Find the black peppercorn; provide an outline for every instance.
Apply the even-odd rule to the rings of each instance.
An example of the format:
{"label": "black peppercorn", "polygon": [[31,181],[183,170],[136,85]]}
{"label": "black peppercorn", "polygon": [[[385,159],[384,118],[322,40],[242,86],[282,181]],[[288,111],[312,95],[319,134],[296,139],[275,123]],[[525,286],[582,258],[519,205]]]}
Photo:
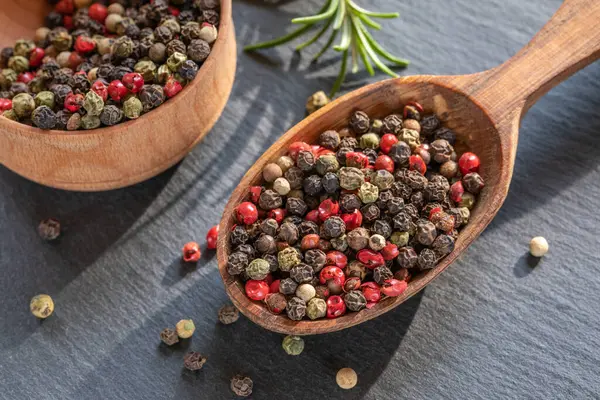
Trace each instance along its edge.
{"label": "black peppercorn", "polygon": [[392,232],[392,228],[388,222],[384,220],[376,220],[373,224],[372,229],[371,227],[371,232],[382,236],[387,239],[391,236]]}
{"label": "black peppercorn", "polygon": [[249,258],[245,253],[241,252],[234,252],[229,255],[227,265],[227,270],[230,275],[237,275],[246,269],[249,263]]}
{"label": "black peppercorn", "polygon": [[279,287],[280,294],[281,293],[285,295],[293,295],[298,287],[298,283],[291,278],[283,278],[285,279],[281,279]]}
{"label": "black peppercorn", "polygon": [[298,231],[301,237],[311,234],[318,234],[319,230],[318,226],[315,222],[311,221],[302,221],[298,227]]}
{"label": "black peppercorn", "polygon": [[199,353],[195,352],[188,352],[184,357],[184,364],[185,368],[192,371],[196,371],[201,369],[206,362],[208,360]]}
{"label": "black peppercorn", "polygon": [[53,85],[50,87],[50,91],[54,94],[55,98],[55,103],[61,105],[59,104],[64,104],[65,100],[68,95],[72,93],[71,87],[67,85],[57,84],[58,85]]}
{"label": "black peppercorn", "polygon": [[397,166],[406,166],[412,153],[410,146],[406,142],[400,141],[391,146],[388,156],[392,159]]}
{"label": "black peppercorn", "polygon": [[426,248],[420,251],[420,253],[418,257],[417,266],[420,270],[430,269],[434,267],[437,259],[435,252],[432,249]]}
{"label": "black peppercorn", "polygon": [[114,125],[122,121],[124,115],[122,110],[116,106],[110,105],[106,105],[103,109],[100,115],[100,120],[104,125],[109,126]]}
{"label": "black peppercorn", "polygon": [[253,246],[249,244],[243,244],[238,246],[235,250],[237,252],[241,252],[247,255],[249,259],[250,260],[254,259],[256,255],[256,252]]}
{"label": "black peppercorn", "polygon": [[80,74],[76,74],[71,76],[68,83],[71,87],[74,93],[85,94],[90,90],[91,85],[86,75]]}
{"label": "black peppercorn", "polygon": [[165,95],[162,87],[158,85],[144,85],[139,94],[139,98],[143,106],[144,112],[147,112],[161,105],[165,100]]}
{"label": "black peppercorn", "polygon": [[193,80],[197,74],[199,69],[197,64],[194,61],[190,60],[186,60],[180,67],[178,71],[180,75],[183,79],[189,80]]}
{"label": "black peppercorn", "polygon": [[430,145],[430,151],[435,161],[441,164],[451,159],[451,155],[454,150],[451,144],[447,140],[443,139],[438,139],[433,141]]}
{"label": "black peppercorn", "polygon": [[399,249],[399,254],[396,258],[396,262],[401,268],[405,268],[409,269],[415,267],[418,261],[418,257],[416,251],[411,247],[404,247]]}
{"label": "black peppercorn", "polygon": [[307,211],[308,207],[306,203],[302,200],[297,198],[288,198],[287,202],[286,203],[286,209],[289,214],[294,215],[303,216]]}
{"label": "black peppercorn", "polygon": [[284,222],[279,229],[279,233],[278,238],[282,241],[287,243],[291,245],[295,244],[298,240],[299,236],[298,229],[296,225],[290,222]]}
{"label": "black peppercorn", "polygon": [[391,270],[386,266],[378,266],[380,267],[376,267],[373,271],[373,277],[374,281],[381,285],[387,280],[391,279],[393,278],[393,274]]}
{"label": "black peppercorn", "polygon": [[306,302],[298,297],[294,297],[289,300],[286,307],[286,311],[289,318],[293,320],[301,320],[305,316],[306,312]]}
{"label": "black peppercorn", "polygon": [[274,191],[269,189],[264,191],[259,198],[259,207],[265,210],[270,210],[282,207],[283,202],[282,197],[278,193]]}
{"label": "black peppercorn", "polygon": [[335,150],[339,147],[341,140],[339,135],[337,131],[333,130],[327,130],[320,135],[320,145],[325,148],[331,150]]}
{"label": "black peppercorn", "polygon": [[45,18],[45,24],[47,28],[53,29],[62,25],[63,23],[63,16],[59,13],[55,11],[50,11]]}
{"label": "black peppercorn", "polygon": [[312,170],[315,165],[316,160],[312,152],[310,151],[300,151],[297,156],[297,158],[296,163],[298,168],[305,172]]}
{"label": "black peppercorn", "polygon": [[290,185],[291,190],[292,189],[298,189],[302,188],[303,184],[303,172],[297,167],[291,167],[284,173],[284,177],[286,178]]}
{"label": "black peppercorn", "polygon": [[440,125],[440,122],[436,115],[429,115],[422,118],[420,122],[421,130],[421,134],[426,137],[431,137]]}
{"label": "black peppercorn", "polygon": [[273,254],[263,254],[262,257],[265,260],[269,263],[270,271],[273,272],[277,271],[279,269],[279,265],[277,256]]}
{"label": "black peppercorn", "polygon": [[411,217],[407,214],[405,210],[404,210],[394,215],[393,220],[394,229],[402,232],[406,232],[410,230],[412,221]]}
{"label": "black peppercorn", "polygon": [[441,127],[434,132],[434,137],[436,140],[441,139],[448,141],[450,145],[454,146],[454,145],[456,141],[456,134],[451,130],[445,127]]}
{"label": "black peppercorn", "polygon": [[366,307],[367,301],[364,295],[361,291],[357,290],[352,290],[344,295],[344,301],[348,309],[352,311],[359,311]]}
{"label": "black peppercorn", "polygon": [[166,44],[172,40],[173,38],[173,31],[166,26],[163,26],[165,25],[157,27],[154,31],[154,35],[155,41],[161,43]]}
{"label": "black peppercorn", "polygon": [[424,245],[428,246],[432,244],[436,237],[437,233],[435,225],[431,222],[427,220],[421,220],[416,225],[416,232],[415,236],[418,242]]}
{"label": "black peppercorn", "polygon": [[268,235],[275,236],[279,227],[279,225],[275,219],[269,218],[267,219],[266,219],[260,223],[260,230],[264,233]]}
{"label": "black peppercorn", "polygon": [[349,123],[349,127],[357,134],[363,134],[368,132],[370,125],[370,120],[367,114],[361,111],[357,111],[352,114]]}
{"label": "black peppercorn", "polygon": [[325,220],[322,226],[324,235],[322,235],[326,238],[336,238],[340,236],[345,233],[345,224],[343,220],[339,217],[335,216],[332,216]]}
{"label": "black peppercorn", "polygon": [[260,254],[272,254],[278,251],[277,250],[275,240],[272,236],[264,234],[258,238],[254,244],[254,246]]}
{"label": "black peppercorn", "polygon": [[313,268],[307,264],[301,263],[296,265],[290,269],[290,277],[298,283],[306,283],[311,281],[313,277]]}
{"label": "black peppercorn", "polygon": [[454,250],[455,241],[451,236],[444,234],[437,236],[432,245],[432,248],[435,252],[437,257],[440,258],[445,256],[450,253]]}
{"label": "black peppercorn", "polygon": [[232,245],[233,246],[238,246],[247,242],[248,240],[248,234],[243,226],[242,226],[237,225],[232,231],[230,235],[230,241]]}
{"label": "black peppercorn", "polygon": [[381,213],[380,210],[375,204],[371,203],[364,206],[360,210],[363,217],[364,222],[367,223],[372,223],[379,218]]}
{"label": "black peppercorn", "polygon": [[340,196],[339,203],[341,210],[345,213],[351,213],[356,209],[360,208],[361,204],[362,204],[360,198],[354,194],[349,193],[347,194],[343,194]]}
{"label": "black peppercorn", "polygon": [[212,25],[218,25],[220,16],[218,12],[214,10],[204,10],[202,13],[202,21],[208,23]]}
{"label": "black peppercorn", "polygon": [[321,176],[316,175],[311,175],[304,180],[303,186],[304,192],[308,195],[313,196],[317,196],[323,189]]}
{"label": "black peppercorn", "polygon": [[35,109],[32,114],[32,118],[33,124],[41,129],[47,130],[55,128],[56,123],[56,116],[54,112],[50,108],[46,106],[40,106]]}
{"label": "black peppercorn", "polygon": [[380,130],[382,134],[391,134],[398,135],[401,131],[403,127],[402,119],[400,115],[395,114],[391,114],[386,117],[382,120],[382,125]]}
{"label": "black peppercorn", "polygon": [[305,254],[305,262],[311,266],[312,266],[314,271],[318,272],[325,266],[326,262],[326,254],[322,250],[316,249],[310,249]]}
{"label": "black peppercorn", "polygon": [[325,191],[326,192],[330,194],[335,193],[338,189],[339,191],[339,180],[337,174],[330,172],[329,172],[325,174],[321,180],[322,186]]}
{"label": "black peppercorn", "polygon": [[462,179],[462,182],[464,189],[473,194],[478,194],[484,186],[484,182],[481,176],[475,172],[466,174]]}
{"label": "black peppercorn", "polygon": [[[388,190],[382,191],[380,190],[378,199],[375,203],[380,210],[385,211],[387,208],[387,202],[393,198],[394,198],[394,196],[392,192]],[[384,171],[388,173],[390,172],[386,171]]]}
{"label": "black peppercorn", "polygon": [[399,197],[392,197],[392,198],[388,200],[386,205],[387,211],[389,215],[395,215],[404,209],[405,205],[403,198]]}

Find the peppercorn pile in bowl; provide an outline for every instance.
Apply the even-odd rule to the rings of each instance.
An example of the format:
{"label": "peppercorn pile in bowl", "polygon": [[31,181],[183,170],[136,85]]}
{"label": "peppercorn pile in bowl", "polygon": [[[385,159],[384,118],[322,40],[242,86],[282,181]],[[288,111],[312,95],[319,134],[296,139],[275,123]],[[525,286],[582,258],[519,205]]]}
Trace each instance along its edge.
{"label": "peppercorn pile in bowl", "polygon": [[287,154],[266,165],[262,171],[263,185],[249,188],[247,199],[235,208],[236,223],[228,236],[229,252],[226,268],[228,274],[240,280],[247,296],[275,314],[285,313],[291,320],[333,318],[370,308],[387,297],[399,296],[405,291],[412,277],[434,268],[439,261],[452,252],[461,228],[466,225],[484,182],[479,173],[479,158],[471,152],[457,153],[455,149],[456,134],[443,126],[436,115],[425,115],[421,104],[413,102],[405,106],[402,114],[392,114],[380,119],[372,119],[360,110],[350,116],[347,129],[322,131],[318,143],[295,142],[289,146]]}
{"label": "peppercorn pile in bowl", "polygon": [[161,105],[168,99],[178,94],[184,86],[193,80],[202,64],[211,52],[211,46],[217,38],[217,28],[219,20],[219,0],[117,0],[49,0],[54,9],[45,18],[46,26],[37,29],[34,40],[22,39],[0,51],[0,113],[6,118],[43,129],[74,130],[88,130],[136,119]]}

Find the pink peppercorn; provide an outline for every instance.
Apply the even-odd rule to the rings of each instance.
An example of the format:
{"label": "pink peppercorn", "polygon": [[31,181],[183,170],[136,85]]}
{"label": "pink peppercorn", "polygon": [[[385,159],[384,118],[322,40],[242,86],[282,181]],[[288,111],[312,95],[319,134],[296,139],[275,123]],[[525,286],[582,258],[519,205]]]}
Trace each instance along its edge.
{"label": "pink peppercorn", "polygon": [[201,255],[201,252],[198,243],[194,242],[189,242],[184,245],[182,252],[183,254],[183,260],[186,262],[196,262],[200,259]]}
{"label": "pink peppercorn", "polygon": [[312,151],[312,147],[308,143],[302,142],[294,142],[289,146],[288,151],[290,157],[295,161],[296,161],[299,152],[302,151]]}
{"label": "pink peppercorn", "polygon": [[29,58],[29,62],[31,67],[38,67],[42,65],[43,60],[45,56],[45,50],[39,47],[35,47],[31,52]]}
{"label": "pink peppercorn", "polygon": [[273,293],[279,293],[280,281],[280,279],[278,279],[271,282],[271,284],[269,286],[270,292]]}
{"label": "pink peppercorn", "polygon": [[207,247],[209,249],[216,249],[219,230],[219,226],[217,225],[211,228],[208,232],[206,237]]}
{"label": "pink peppercorn", "polygon": [[367,308],[371,308],[375,304],[380,301],[381,297],[381,293],[380,288],[375,282],[367,282],[362,284],[360,288],[367,301]]}
{"label": "pink peppercorn", "polygon": [[270,218],[275,219],[278,224],[281,224],[286,215],[286,211],[285,209],[277,208],[279,209],[270,210],[268,214],[267,214],[269,219]]}
{"label": "pink peppercorn", "polygon": [[96,41],[90,38],[83,35],[79,35],[76,40],[74,47],[77,52],[82,53],[88,53],[92,51],[96,48]]}
{"label": "pink peppercorn", "polygon": [[362,263],[370,269],[373,269],[377,267],[385,264],[385,261],[382,255],[379,253],[369,249],[362,249],[356,254],[356,258]]}
{"label": "pink peppercorn", "polygon": [[399,251],[397,245],[393,244],[394,243],[387,242],[386,246],[380,251],[381,254],[384,260],[389,261],[393,260],[395,258],[399,255]]}
{"label": "pink peppercorn", "polygon": [[394,135],[389,133],[383,135],[380,141],[380,147],[382,152],[386,154],[388,154],[391,149],[392,146],[399,141],[397,137]]}
{"label": "pink peppercorn", "polygon": [[403,293],[406,289],[408,285],[406,281],[394,279],[390,279],[385,281],[381,287],[381,292],[387,296],[392,297],[398,296]]}
{"label": "pink peppercorn", "polygon": [[385,155],[381,155],[377,157],[375,164],[375,169],[378,170],[386,170],[391,173],[393,173],[395,168],[394,162],[389,156]]}
{"label": "pink peppercorn", "polygon": [[88,12],[89,17],[98,22],[103,23],[104,23],[108,15],[108,11],[107,7],[99,3],[95,3],[89,7]]}
{"label": "pink peppercorn", "polygon": [[341,217],[344,222],[346,227],[346,231],[348,232],[361,226],[362,225],[363,217],[361,212],[357,209],[355,209],[352,213],[342,214]]}
{"label": "pink peppercorn", "polygon": [[109,84],[108,89],[108,93],[112,100],[116,101],[120,101],[128,94],[128,90],[120,80],[114,80]]}
{"label": "pink peppercorn", "polygon": [[317,223],[319,222],[319,211],[317,210],[312,210],[308,212],[305,217],[305,220]]}
{"label": "pink peppercorn", "polygon": [[256,205],[250,202],[242,202],[236,209],[236,214],[238,222],[246,225],[250,225],[257,221],[258,217],[258,211]]}
{"label": "pink peppercorn", "polygon": [[165,95],[169,98],[171,98],[178,94],[183,88],[180,82],[176,80],[171,78],[165,83],[164,90]]}
{"label": "pink peppercorn", "polygon": [[469,152],[465,152],[460,156],[458,163],[460,171],[463,176],[469,173],[474,172],[478,172],[480,165],[480,160],[478,156],[473,153]]}
{"label": "pink peppercorn", "polygon": [[332,265],[337,266],[337,267],[342,269],[346,267],[347,265],[347,256],[343,253],[339,251],[335,250],[331,251],[329,251],[326,255],[326,264],[328,265]]}
{"label": "pink peppercorn", "polygon": [[257,301],[263,300],[269,293],[269,285],[264,281],[250,280],[245,283],[245,291],[247,296],[251,299]]}
{"label": "pink peppercorn", "polygon": [[450,188],[450,197],[454,202],[459,203],[462,199],[464,192],[462,181],[458,181],[454,183],[453,183]]}
{"label": "pink peppercorn", "polygon": [[75,70],[84,60],[82,56],[77,52],[71,52],[68,59],[68,64],[71,69]]}
{"label": "pink peppercorn", "polygon": [[102,81],[98,80],[92,84],[91,89],[93,91],[101,97],[103,101],[107,102],[106,101],[108,97],[108,91],[107,87]]}
{"label": "pink peppercorn", "polygon": [[260,186],[251,186],[249,190],[250,195],[250,199],[253,203],[258,204],[260,196],[262,192],[262,187]]}
{"label": "pink peppercorn", "polygon": [[33,72],[23,72],[18,75],[17,80],[19,82],[25,83],[29,83],[35,77],[35,73]]}
{"label": "pink peppercorn", "polygon": [[341,296],[334,295],[329,297],[326,302],[327,306],[327,318],[336,318],[345,314],[346,312],[346,306]]}
{"label": "pink peppercorn", "polygon": [[410,170],[414,170],[418,172],[422,175],[425,175],[427,168],[425,163],[423,159],[418,155],[413,155],[409,157],[409,168]]}
{"label": "pink peppercorn", "polygon": [[0,98],[0,112],[2,112],[13,109],[12,108],[12,100],[3,98]]}
{"label": "pink peppercorn", "polygon": [[130,92],[134,93],[138,93],[142,88],[144,84],[144,80],[141,74],[133,72],[134,73],[128,73],[123,76],[122,81],[124,85]]}
{"label": "pink peppercorn", "polygon": [[84,96],[81,94],[75,94],[71,93],[66,96],[64,103],[64,108],[68,110],[69,112],[73,113],[78,111],[83,106],[84,102]]}
{"label": "pink peppercorn", "polygon": [[327,199],[320,203],[318,208],[319,218],[323,222],[331,216],[339,214],[340,207],[338,203],[330,199]]}
{"label": "pink peppercorn", "polygon": [[319,278],[320,284],[324,284],[332,280],[337,284],[341,286],[345,283],[345,275],[342,269],[336,266],[330,265],[325,267],[320,271]]}
{"label": "pink peppercorn", "polygon": [[73,14],[75,8],[73,0],[61,0],[56,4],[55,9],[55,11],[61,14]]}
{"label": "pink peppercorn", "polygon": [[346,165],[351,166],[353,166],[359,168],[366,168],[369,164],[369,160],[366,154],[365,154],[361,152],[356,152],[352,151],[347,153],[346,154]]}

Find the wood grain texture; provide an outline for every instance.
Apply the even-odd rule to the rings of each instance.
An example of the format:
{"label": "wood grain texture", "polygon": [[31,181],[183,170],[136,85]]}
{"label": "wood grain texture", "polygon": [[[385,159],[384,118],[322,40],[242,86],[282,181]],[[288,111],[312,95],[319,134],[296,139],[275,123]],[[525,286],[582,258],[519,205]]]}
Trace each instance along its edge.
{"label": "wood grain texture", "polygon": [[[281,333],[299,335],[313,335],[341,330],[369,320],[389,311],[420,291],[451,264],[488,225],[497,213],[506,197],[512,175],[520,120],[529,107],[551,88],[578,70],[600,57],[600,27],[596,23],[600,18],[600,2],[592,0],[567,0],[531,42],[512,58],[500,66],[481,73],[463,76],[415,76],[388,80],[369,85],[345,95],[297,124],[268,149],[247,173],[233,193],[225,209],[220,226],[218,254],[219,269],[227,291],[234,304],[251,320],[267,329]],[[344,127],[353,111],[359,109],[374,117],[382,117],[398,110],[409,101],[419,101],[428,112],[437,113],[446,125],[457,133],[458,139],[480,156],[486,186],[481,193],[468,225],[461,231],[454,250],[431,271],[424,272],[415,277],[401,296],[384,300],[371,309],[345,315],[336,319],[311,321],[292,321],[287,316],[271,314],[262,303],[252,301],[245,295],[242,283],[228,274],[226,266],[230,250],[227,237],[235,222],[234,217],[235,207],[248,198],[248,187],[262,183],[262,170],[266,164],[285,154],[290,144],[296,141],[316,143],[321,132]]]}
{"label": "wood grain texture", "polygon": [[[24,177],[48,186],[70,190],[91,191],[107,190],[131,185],[152,177],[165,170],[180,160],[208,133],[219,117],[228,99],[233,83],[236,65],[236,44],[231,12],[231,0],[223,0],[218,38],[209,57],[201,67],[196,78],[174,98],[168,101],[159,108],[133,121],[91,131],[80,131],[76,133],[61,131],[44,131],[5,119],[0,117],[0,163]],[[0,17],[0,44],[8,44],[20,37],[32,37],[46,12],[43,1],[26,2],[18,0],[4,0]]]}

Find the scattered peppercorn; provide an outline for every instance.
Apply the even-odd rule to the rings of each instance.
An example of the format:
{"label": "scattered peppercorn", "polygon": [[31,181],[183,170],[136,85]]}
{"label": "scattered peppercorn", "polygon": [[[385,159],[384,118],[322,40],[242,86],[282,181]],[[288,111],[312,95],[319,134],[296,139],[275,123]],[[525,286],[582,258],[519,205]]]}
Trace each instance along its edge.
{"label": "scattered peppercorn", "polygon": [[231,380],[230,387],[233,393],[238,396],[243,397],[247,397],[252,394],[253,386],[253,382],[251,378],[240,374],[236,374]]}
{"label": "scattered peppercorn", "polygon": [[57,239],[61,232],[61,227],[60,223],[57,219],[51,218],[47,218],[49,219],[42,220],[38,226],[38,234],[43,240],[50,241]]}
{"label": "scattered peppercorn", "polygon": [[530,244],[530,252],[532,256],[537,257],[542,257],[548,252],[549,246],[547,241],[544,237],[538,236],[531,239]]}
{"label": "scattered peppercorn", "polygon": [[160,338],[162,342],[169,346],[171,346],[179,342],[179,338],[176,331],[170,328],[165,328],[160,334]]}
{"label": "scattered peppercorn", "polygon": [[193,334],[195,330],[195,326],[192,320],[190,319],[188,320],[180,320],[176,325],[176,331],[179,338],[185,339],[190,338]]}
{"label": "scattered peppercorn", "polygon": [[49,295],[44,294],[40,294],[35,296],[31,299],[30,306],[30,310],[35,317],[42,319],[49,317],[53,313],[54,309],[54,303],[52,299]]}
{"label": "scattered peppercorn", "polygon": [[285,352],[289,355],[297,355],[301,354],[304,349],[304,341],[301,337],[297,336],[288,335],[283,339],[282,346]]}
{"label": "scattered peppercorn", "polygon": [[203,365],[206,363],[207,359],[199,353],[191,351],[187,353],[184,357],[184,367],[191,371],[196,371],[202,369]]}
{"label": "scattered peppercorn", "polygon": [[356,386],[358,378],[356,373],[353,369],[349,368],[342,368],[337,372],[336,377],[336,382],[340,388],[345,389],[351,389]]}
{"label": "scattered peppercorn", "polygon": [[[178,93],[195,78],[218,36],[219,2],[171,0],[150,4],[146,1],[125,1],[113,2],[107,8],[105,0],[47,0],[54,7],[45,20],[46,26],[36,30],[34,40],[19,39],[10,47],[3,48],[0,57],[0,114],[9,119],[43,129],[76,130],[112,126],[128,120],[135,119],[157,107]],[[72,113],[80,114],[68,124]]]}
{"label": "scattered peppercorn", "polygon": [[235,306],[231,305],[225,305],[220,308],[218,312],[218,318],[220,322],[226,325],[231,324],[235,322],[239,319],[239,311]]}
{"label": "scattered peppercorn", "polygon": [[484,181],[479,172],[479,159],[472,153],[458,157],[454,148],[457,134],[445,128],[435,116],[427,115],[418,103],[409,103],[402,114],[392,114],[380,119],[371,118],[363,111],[356,111],[349,116],[348,128],[325,131],[319,135],[318,144],[295,142],[290,145],[287,154],[266,165],[262,172],[263,186],[250,187],[248,198],[236,208],[237,224],[227,236],[233,251],[228,257],[227,272],[244,280],[247,295],[253,300],[264,300],[268,310],[275,314],[285,312],[291,320],[333,318],[372,307],[383,298],[402,295],[412,277],[426,273],[453,250],[459,229],[466,224],[479,192],[484,189]]}
{"label": "scattered peppercorn", "polygon": [[200,259],[201,255],[201,252],[199,246],[196,242],[190,242],[186,243],[182,250],[183,254],[183,260],[186,262],[196,262]]}

